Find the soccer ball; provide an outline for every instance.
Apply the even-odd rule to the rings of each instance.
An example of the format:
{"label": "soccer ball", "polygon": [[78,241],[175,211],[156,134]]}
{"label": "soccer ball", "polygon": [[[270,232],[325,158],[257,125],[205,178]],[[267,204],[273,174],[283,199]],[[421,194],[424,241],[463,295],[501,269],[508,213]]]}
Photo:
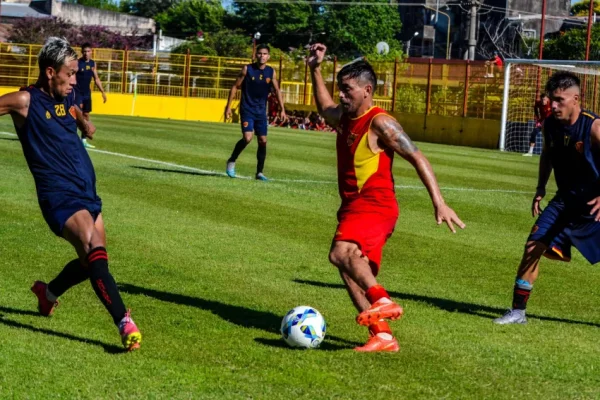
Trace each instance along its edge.
{"label": "soccer ball", "polygon": [[289,311],[282,320],[281,329],[281,333],[284,340],[290,347],[311,348],[317,348],[322,342],[326,333],[326,323],[320,312],[313,308],[308,306],[298,306]]}

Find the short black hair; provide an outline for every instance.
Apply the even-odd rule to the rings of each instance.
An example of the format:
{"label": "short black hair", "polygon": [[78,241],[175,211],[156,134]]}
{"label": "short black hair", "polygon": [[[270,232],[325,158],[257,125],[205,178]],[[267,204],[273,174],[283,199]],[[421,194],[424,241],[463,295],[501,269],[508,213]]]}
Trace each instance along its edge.
{"label": "short black hair", "polygon": [[371,65],[367,61],[363,60],[360,60],[355,62],[345,65],[339,72],[337,76],[338,82],[345,78],[365,80],[369,82],[375,91],[377,82],[377,78],[375,73]]}
{"label": "short black hair", "polygon": [[86,42],[82,44],[81,49],[82,51],[86,49],[87,48],[88,48],[92,49],[92,45],[90,43]]}
{"label": "short black hair", "polygon": [[550,94],[557,90],[565,90],[574,87],[580,88],[580,79],[574,74],[570,72],[566,71],[558,71],[551,76],[548,80],[545,87],[546,93]]}
{"label": "short black hair", "polygon": [[540,95],[540,99],[542,99],[547,97],[549,96],[545,93],[541,93]]}
{"label": "short black hair", "polygon": [[270,47],[268,45],[264,44],[259,44],[256,48],[256,50],[257,54],[259,50],[266,49],[270,54]]}

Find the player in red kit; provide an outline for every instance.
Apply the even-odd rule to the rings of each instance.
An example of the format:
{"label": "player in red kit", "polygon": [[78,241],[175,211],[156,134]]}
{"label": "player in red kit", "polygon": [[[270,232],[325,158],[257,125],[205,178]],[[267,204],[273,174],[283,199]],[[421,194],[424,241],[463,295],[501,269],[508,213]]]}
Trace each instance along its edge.
{"label": "player in red kit", "polygon": [[536,138],[542,131],[543,124],[546,118],[552,114],[552,108],[547,94],[543,93],[540,96],[540,100],[535,102],[534,106],[535,120],[535,126],[530,136],[530,145],[528,153],[522,154],[525,156],[532,156],[536,143]]}
{"label": "player in red kit", "polygon": [[359,312],[356,322],[369,328],[370,337],[366,345],[354,349],[359,352],[398,351],[399,345],[386,321],[398,319],[403,315],[403,308],[391,300],[388,294],[375,278],[379,271],[383,247],[393,232],[399,213],[392,172],[392,163],[395,152],[412,164],[429,192],[435,209],[435,217],[438,224],[447,223],[451,231],[455,232],[454,223],[461,228],[465,226],[452,209],[445,204],[429,162],[411,141],[397,121],[382,109],[373,106],[373,95],[377,80],[372,67],[365,61],[360,61],[344,66],[337,76],[341,105],[336,105],[331,97],[322,77],[320,66],[325,56],[326,48],[323,44],[313,44],[308,58],[318,111],[337,132],[338,183],[342,203],[337,215],[339,223],[332,244],[329,256],[330,262],[337,267],[353,302]]}

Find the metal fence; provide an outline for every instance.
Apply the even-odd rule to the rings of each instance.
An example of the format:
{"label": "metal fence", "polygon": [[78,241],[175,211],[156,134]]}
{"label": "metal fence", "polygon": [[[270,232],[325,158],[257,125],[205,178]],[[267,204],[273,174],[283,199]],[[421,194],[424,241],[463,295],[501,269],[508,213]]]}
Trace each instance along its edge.
{"label": "metal fence", "polygon": [[[502,103],[502,71],[478,62],[414,58],[401,61],[372,63],[378,78],[378,84],[375,93],[375,104],[389,111],[407,113],[492,119],[500,119]],[[108,93],[135,93],[149,95],[225,99],[241,68],[251,60],[244,59],[178,54],[106,49],[93,49],[93,55],[99,76]],[[25,86],[34,82],[38,77],[37,54],[42,46],[0,43],[0,86]],[[271,60],[271,65],[277,71],[285,102],[290,105],[310,106],[314,103],[308,68],[304,60],[289,60],[282,58]],[[336,97],[335,75],[345,63],[334,58],[325,62],[322,67],[322,72],[331,94]]]}

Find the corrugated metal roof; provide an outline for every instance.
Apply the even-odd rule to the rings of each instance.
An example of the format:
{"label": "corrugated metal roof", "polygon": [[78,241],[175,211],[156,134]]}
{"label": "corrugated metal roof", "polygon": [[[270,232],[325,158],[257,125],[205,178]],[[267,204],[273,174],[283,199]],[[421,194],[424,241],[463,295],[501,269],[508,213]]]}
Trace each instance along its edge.
{"label": "corrugated metal roof", "polygon": [[28,4],[11,3],[1,2],[0,16],[5,17],[21,18],[28,17],[48,17],[48,14],[41,13],[37,11],[32,8],[30,8]]}

